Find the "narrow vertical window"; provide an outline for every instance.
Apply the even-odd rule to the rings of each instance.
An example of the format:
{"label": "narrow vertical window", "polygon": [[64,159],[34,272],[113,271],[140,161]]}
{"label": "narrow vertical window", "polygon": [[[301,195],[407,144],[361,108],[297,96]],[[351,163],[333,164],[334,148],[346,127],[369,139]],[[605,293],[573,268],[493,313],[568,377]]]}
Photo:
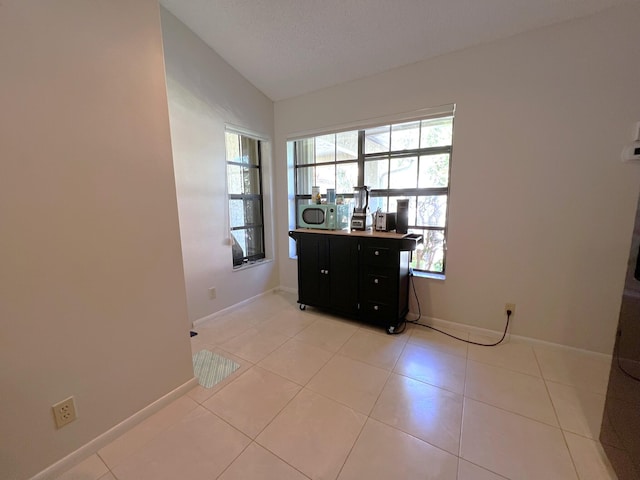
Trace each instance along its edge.
{"label": "narrow vertical window", "polygon": [[261,160],[261,144],[260,140],[238,133],[227,131],[226,136],[227,182],[229,209],[229,222],[232,245],[232,253],[233,267],[237,268],[254,261],[265,258]]}

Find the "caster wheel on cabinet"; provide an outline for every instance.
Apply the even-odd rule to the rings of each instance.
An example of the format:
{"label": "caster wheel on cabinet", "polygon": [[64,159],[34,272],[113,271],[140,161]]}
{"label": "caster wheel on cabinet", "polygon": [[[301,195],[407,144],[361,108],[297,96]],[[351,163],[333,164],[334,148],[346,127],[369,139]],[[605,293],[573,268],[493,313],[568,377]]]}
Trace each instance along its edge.
{"label": "caster wheel on cabinet", "polygon": [[387,334],[391,335],[395,333],[396,326],[388,326],[386,330]]}
{"label": "caster wheel on cabinet", "polygon": [[306,305],[302,304],[300,304],[299,307],[300,310],[302,311],[306,310]]}

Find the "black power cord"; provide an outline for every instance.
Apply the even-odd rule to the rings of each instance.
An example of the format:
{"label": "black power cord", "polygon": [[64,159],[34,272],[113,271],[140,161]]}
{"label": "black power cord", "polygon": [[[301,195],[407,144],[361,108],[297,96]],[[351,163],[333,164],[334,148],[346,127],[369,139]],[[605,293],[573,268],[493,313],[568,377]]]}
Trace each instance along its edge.
{"label": "black power cord", "polygon": [[405,318],[402,330],[397,332],[398,334],[403,333],[406,329],[406,324],[409,323],[431,329],[447,336],[466,343],[480,346],[489,347],[497,346],[504,341],[508,328],[512,311],[507,309],[507,319],[503,334],[500,340],[494,343],[488,344],[476,342],[458,337],[431,326],[425,324],[419,323],[421,316],[421,306],[417,294],[413,278],[414,276],[412,272],[410,274],[410,279],[418,309],[418,319],[410,321]]}

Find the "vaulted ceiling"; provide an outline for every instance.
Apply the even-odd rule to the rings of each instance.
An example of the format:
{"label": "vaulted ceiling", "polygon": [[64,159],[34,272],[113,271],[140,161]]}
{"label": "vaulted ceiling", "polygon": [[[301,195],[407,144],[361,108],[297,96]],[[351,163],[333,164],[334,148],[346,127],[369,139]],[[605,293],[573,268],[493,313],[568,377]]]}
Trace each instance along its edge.
{"label": "vaulted ceiling", "polygon": [[255,86],[274,101],[285,99],[476,45],[511,36],[526,31],[592,14],[618,4],[636,2],[640,0],[161,0],[161,4],[177,17]]}

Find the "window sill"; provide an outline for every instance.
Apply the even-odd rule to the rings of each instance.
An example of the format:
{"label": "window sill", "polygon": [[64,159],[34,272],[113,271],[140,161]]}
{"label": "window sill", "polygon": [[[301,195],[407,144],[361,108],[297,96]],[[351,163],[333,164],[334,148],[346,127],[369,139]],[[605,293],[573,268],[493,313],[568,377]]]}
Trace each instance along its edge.
{"label": "window sill", "polygon": [[443,274],[430,273],[417,271],[413,271],[413,276],[415,277],[422,278],[426,278],[436,280],[444,281],[447,277]]}
{"label": "window sill", "polygon": [[261,259],[255,261],[244,264],[242,266],[234,267],[232,271],[235,272],[242,271],[256,267],[262,265],[273,262],[273,259]]}

